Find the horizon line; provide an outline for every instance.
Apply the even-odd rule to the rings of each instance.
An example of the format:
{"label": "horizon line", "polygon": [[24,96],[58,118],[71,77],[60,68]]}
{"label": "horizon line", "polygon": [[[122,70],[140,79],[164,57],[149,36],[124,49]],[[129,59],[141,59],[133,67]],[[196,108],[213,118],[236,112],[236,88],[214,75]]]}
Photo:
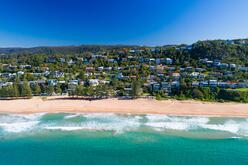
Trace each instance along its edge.
{"label": "horizon line", "polygon": [[148,44],[141,45],[137,44],[121,44],[116,43],[110,44],[75,44],[69,45],[71,44],[65,45],[46,45],[28,46],[15,46],[1,47],[0,45],[0,49],[30,49],[34,48],[51,47],[72,47],[89,46],[131,46],[136,47],[134,46],[141,47],[156,47],[169,46],[186,45],[191,45],[198,42],[203,41],[213,41],[224,40],[222,41],[229,40],[248,40],[248,38],[236,38],[234,39],[207,39],[199,40],[186,44],[186,43],[168,44],[160,44],[156,45]]}

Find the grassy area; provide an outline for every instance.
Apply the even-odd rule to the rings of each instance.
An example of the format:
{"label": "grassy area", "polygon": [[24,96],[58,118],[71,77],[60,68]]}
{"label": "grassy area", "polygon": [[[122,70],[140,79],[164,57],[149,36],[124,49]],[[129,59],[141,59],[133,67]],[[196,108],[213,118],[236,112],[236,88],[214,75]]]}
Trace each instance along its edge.
{"label": "grassy area", "polygon": [[237,89],[231,89],[229,90],[233,90],[241,92],[248,92],[248,88],[239,88]]}

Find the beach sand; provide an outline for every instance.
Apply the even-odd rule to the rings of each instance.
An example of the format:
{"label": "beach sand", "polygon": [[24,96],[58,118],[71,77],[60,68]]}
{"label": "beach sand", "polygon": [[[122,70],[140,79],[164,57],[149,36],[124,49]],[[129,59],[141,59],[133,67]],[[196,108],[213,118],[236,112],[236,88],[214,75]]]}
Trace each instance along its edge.
{"label": "beach sand", "polygon": [[53,113],[66,112],[64,113],[77,112],[88,113],[92,112],[97,113],[95,112],[103,113],[108,112],[117,113],[146,114],[162,114],[171,115],[186,116],[190,115],[203,116],[209,116],[232,117],[248,117],[248,104],[236,103],[215,103],[195,101],[187,101],[169,100],[159,101],[152,99],[145,99],[125,100],[114,98],[116,99],[109,99],[95,100],[91,101],[80,99],[72,99],[68,97],[62,96],[54,97],[47,97],[45,100],[40,97],[35,97],[31,99],[5,100],[0,100],[0,113],[39,113],[44,112]]}

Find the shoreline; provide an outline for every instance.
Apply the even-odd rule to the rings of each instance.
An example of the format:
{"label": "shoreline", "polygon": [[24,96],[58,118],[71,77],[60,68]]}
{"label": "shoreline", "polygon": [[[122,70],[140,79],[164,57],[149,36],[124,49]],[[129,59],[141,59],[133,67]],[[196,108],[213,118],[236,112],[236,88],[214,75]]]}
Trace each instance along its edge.
{"label": "shoreline", "polygon": [[125,100],[114,98],[109,99],[93,100],[92,101],[75,98],[75,99],[65,96],[52,96],[45,99],[41,97],[35,97],[31,99],[4,100],[0,100],[0,113],[26,114],[37,113],[105,113],[128,114],[159,114],[177,116],[197,116],[220,117],[239,117],[241,118],[248,117],[248,104],[229,102],[231,103],[220,103],[206,102],[190,100],[183,101],[175,100],[164,100],[160,101],[153,99],[143,99]]}

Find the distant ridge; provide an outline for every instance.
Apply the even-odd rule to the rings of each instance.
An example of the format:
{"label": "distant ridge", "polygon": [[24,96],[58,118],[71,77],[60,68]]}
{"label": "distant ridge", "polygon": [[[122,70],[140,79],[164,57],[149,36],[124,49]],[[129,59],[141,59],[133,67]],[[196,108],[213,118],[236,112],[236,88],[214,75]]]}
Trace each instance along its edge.
{"label": "distant ridge", "polygon": [[[117,49],[128,48],[132,48],[151,47],[155,47],[153,46],[148,46],[128,45],[81,45],[77,46],[42,46],[27,48],[18,48],[20,47],[12,48],[0,48],[0,55],[3,54],[75,54],[89,51],[92,52],[96,52],[100,51]],[[247,46],[248,44],[248,39],[235,39],[231,40],[211,40],[199,41],[191,45],[195,45],[201,43],[206,43],[211,44],[216,43],[230,45],[234,45]],[[175,47],[188,46],[185,44],[181,44],[179,45],[170,45],[158,46],[161,47]]]}
{"label": "distant ridge", "polygon": [[0,48],[0,54],[69,54],[80,53],[88,51],[92,51],[94,52],[108,50],[122,48],[128,48],[139,47],[141,46],[131,45],[82,45],[78,46],[43,46],[27,48]]}

